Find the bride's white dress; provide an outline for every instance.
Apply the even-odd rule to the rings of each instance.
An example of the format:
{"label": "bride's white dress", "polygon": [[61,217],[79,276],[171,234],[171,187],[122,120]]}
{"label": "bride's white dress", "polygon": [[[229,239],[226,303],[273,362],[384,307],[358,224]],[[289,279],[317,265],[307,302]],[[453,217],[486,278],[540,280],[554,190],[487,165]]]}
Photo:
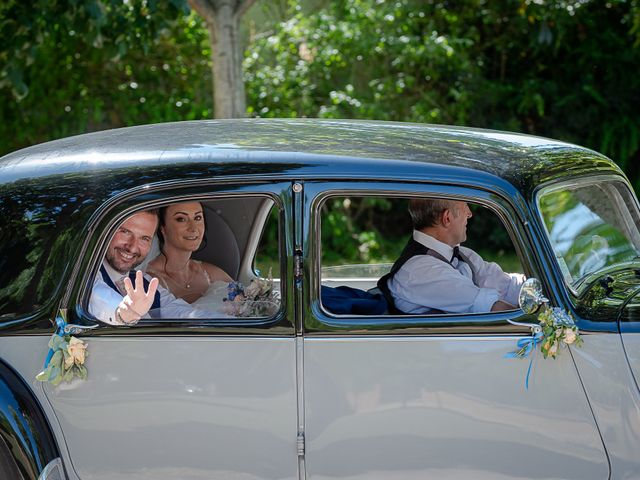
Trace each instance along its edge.
{"label": "bride's white dress", "polygon": [[211,312],[215,312],[217,317],[224,318],[235,318],[234,316],[224,313],[224,300],[228,294],[228,283],[224,281],[214,281],[205,293],[201,297],[191,304],[192,307],[197,309]]}
{"label": "bride's white dress", "polygon": [[238,318],[251,317],[255,318],[268,317],[274,315],[279,308],[280,303],[278,298],[269,300],[249,300],[247,304],[238,304],[234,302],[225,301],[229,293],[228,287],[229,283],[222,281],[215,281],[210,286],[208,290],[198,299],[191,304],[192,307],[199,310],[208,312],[216,318]]}

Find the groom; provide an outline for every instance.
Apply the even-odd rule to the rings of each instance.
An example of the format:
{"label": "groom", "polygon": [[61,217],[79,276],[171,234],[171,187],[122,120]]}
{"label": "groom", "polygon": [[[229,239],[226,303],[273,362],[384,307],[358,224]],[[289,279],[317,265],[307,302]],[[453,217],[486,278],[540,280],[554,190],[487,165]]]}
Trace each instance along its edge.
{"label": "groom", "polygon": [[148,210],[135,213],[125,220],[119,227],[108,246],[105,258],[95,280],[89,305],[89,312],[100,320],[115,325],[134,325],[142,318],[211,318],[211,313],[194,309],[185,301],[177,298],[167,290],[159,286],[157,278],[147,279],[140,270],[134,272],[135,268],[143,262],[150,250],[159,219],[157,210]]}

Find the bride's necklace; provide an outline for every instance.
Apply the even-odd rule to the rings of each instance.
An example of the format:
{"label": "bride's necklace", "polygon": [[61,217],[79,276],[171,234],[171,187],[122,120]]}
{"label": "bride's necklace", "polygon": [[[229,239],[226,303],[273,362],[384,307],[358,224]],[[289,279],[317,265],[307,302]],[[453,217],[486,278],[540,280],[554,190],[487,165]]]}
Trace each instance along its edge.
{"label": "bride's necklace", "polygon": [[[163,255],[165,259],[163,267],[163,269],[167,276],[173,280],[173,281],[179,285],[181,285],[183,281],[180,281],[170,274],[166,267],[167,261],[166,256]],[[189,262],[185,265],[185,267],[187,274],[186,279],[184,283],[186,289],[190,289],[191,287],[191,280],[189,272]],[[177,274],[178,271],[173,272]]]}

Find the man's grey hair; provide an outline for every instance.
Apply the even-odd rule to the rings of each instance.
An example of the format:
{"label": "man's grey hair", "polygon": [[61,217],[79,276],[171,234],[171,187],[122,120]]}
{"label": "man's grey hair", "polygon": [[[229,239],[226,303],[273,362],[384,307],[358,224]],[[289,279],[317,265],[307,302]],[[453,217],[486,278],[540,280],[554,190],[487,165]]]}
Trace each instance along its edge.
{"label": "man's grey hair", "polygon": [[409,213],[415,230],[422,230],[423,228],[435,226],[440,223],[442,213],[447,209],[453,209],[453,204],[452,200],[431,198],[415,198],[410,200],[409,205]]}

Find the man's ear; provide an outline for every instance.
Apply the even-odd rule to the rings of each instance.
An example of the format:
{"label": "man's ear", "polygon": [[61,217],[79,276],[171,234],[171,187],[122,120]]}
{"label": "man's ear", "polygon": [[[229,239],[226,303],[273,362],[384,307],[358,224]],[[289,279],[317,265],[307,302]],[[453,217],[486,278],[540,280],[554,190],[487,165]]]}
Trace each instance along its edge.
{"label": "man's ear", "polygon": [[441,225],[444,227],[448,227],[451,223],[452,211],[448,208],[447,208],[442,211],[441,216]]}

